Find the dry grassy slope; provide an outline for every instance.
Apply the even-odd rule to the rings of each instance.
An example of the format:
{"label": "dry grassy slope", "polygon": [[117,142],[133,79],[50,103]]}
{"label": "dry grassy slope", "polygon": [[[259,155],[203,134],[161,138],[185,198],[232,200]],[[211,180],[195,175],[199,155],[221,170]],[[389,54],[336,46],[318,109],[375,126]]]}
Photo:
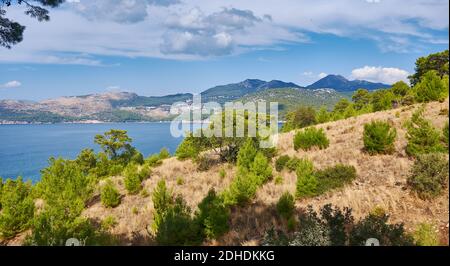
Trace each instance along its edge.
{"label": "dry grassy slope", "polygon": [[[294,150],[292,141],[294,132],[281,134],[278,145],[279,153],[294,156],[311,158],[317,168],[322,168],[340,163],[353,165],[357,168],[358,177],[353,184],[312,199],[297,201],[297,211],[311,204],[315,209],[328,203],[342,207],[347,206],[353,209],[355,217],[364,216],[376,207],[381,207],[391,214],[391,222],[404,222],[408,230],[412,230],[417,224],[426,221],[434,224],[444,231],[448,232],[449,209],[449,190],[442,196],[432,201],[422,201],[405,189],[406,179],[414,160],[407,157],[404,150],[406,145],[405,132],[402,125],[420,105],[363,115],[358,117],[324,124],[317,126],[324,129],[330,140],[330,148],[323,150],[316,150],[307,152]],[[284,191],[295,193],[296,175],[286,172],[274,174],[283,176],[285,182],[281,185],[277,185],[272,181],[260,188],[254,201],[248,207],[232,209],[231,230],[219,240],[205,244],[214,245],[257,245],[266,230],[272,226],[284,228],[283,222],[276,215],[275,204]],[[154,169],[152,175],[145,183],[145,189],[150,193],[161,178],[166,178],[169,186],[177,193],[181,193],[193,209],[204,196],[210,188],[214,187],[219,191],[227,187],[234,176],[235,170],[233,166],[225,165],[217,166],[206,172],[197,172],[194,164],[189,161],[182,162],[172,158],[165,161],[163,165]],[[145,244],[149,240],[146,228],[152,221],[152,204],[151,197],[133,196],[126,195],[120,176],[114,179],[119,185],[124,196],[121,205],[114,209],[106,209],[97,201],[85,211],[85,215],[100,220],[110,215],[114,216],[119,224],[110,231],[120,236],[123,244]],[[391,121],[397,130],[396,152],[392,155],[369,156],[362,151],[363,145],[362,137],[364,124],[377,119]],[[430,119],[435,127],[442,128],[448,119],[447,115],[440,115],[440,110],[448,108],[448,99],[443,103],[430,103],[426,105],[425,117]],[[225,168],[227,175],[222,181],[218,173],[220,168]],[[177,185],[177,177],[183,177],[184,185]],[[135,206],[138,210],[137,215],[132,211]]]}

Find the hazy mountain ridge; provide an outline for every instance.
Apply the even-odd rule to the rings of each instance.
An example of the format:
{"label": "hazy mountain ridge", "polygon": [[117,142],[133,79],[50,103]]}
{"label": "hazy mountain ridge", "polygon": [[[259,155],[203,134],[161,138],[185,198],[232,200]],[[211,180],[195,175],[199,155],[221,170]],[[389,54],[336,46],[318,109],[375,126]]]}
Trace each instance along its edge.
{"label": "hazy mountain ridge", "polygon": [[[192,103],[193,93],[184,93],[162,96],[141,96],[135,93],[127,92],[104,92],[106,93],[61,97],[38,102],[11,100],[0,100],[0,123],[49,123],[94,121],[109,122],[125,122],[169,120],[173,116],[169,113],[171,105],[176,102]],[[275,102],[280,102],[280,110],[284,112],[294,105],[308,105],[316,107],[320,105],[331,106],[339,99],[343,97],[342,93],[346,94],[359,88],[365,88],[370,90],[389,87],[389,85],[358,80],[350,81],[341,76],[335,75],[330,75],[305,88],[291,82],[286,82],[278,80],[266,81],[255,79],[250,79],[237,83],[217,86],[204,91],[200,94],[204,103],[213,101],[222,104],[240,99],[244,101],[257,100],[263,100]]]}
{"label": "hazy mountain ridge", "polygon": [[283,89],[270,89],[246,95],[237,100],[245,103],[248,102],[256,102],[260,101],[271,102],[278,102],[279,106],[279,115],[282,120],[287,112],[291,111],[300,105],[304,105],[311,106],[318,109],[322,106],[326,106],[330,109],[342,98],[345,96],[332,89],[309,89],[285,88]]}
{"label": "hazy mountain ridge", "polygon": [[386,84],[380,83],[375,83],[363,80],[355,80],[351,81],[347,79],[340,75],[329,75],[306,87],[310,89],[331,88],[337,91],[342,92],[351,92],[361,88],[372,90],[388,88],[391,86]]}

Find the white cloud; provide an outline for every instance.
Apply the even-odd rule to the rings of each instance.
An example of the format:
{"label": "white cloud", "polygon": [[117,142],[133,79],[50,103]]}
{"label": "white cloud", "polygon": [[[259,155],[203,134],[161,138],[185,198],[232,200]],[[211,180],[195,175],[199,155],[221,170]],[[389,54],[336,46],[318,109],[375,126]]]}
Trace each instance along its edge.
{"label": "white cloud", "polygon": [[0,62],[33,62],[57,64],[70,64],[103,65],[96,55],[135,57],[151,57],[184,60],[189,59],[202,59],[211,57],[237,54],[258,49],[279,49],[280,45],[309,42],[309,33],[332,34],[345,37],[370,39],[377,43],[382,51],[407,52],[420,50],[432,43],[448,43],[448,0],[435,0],[431,2],[420,0],[409,0],[407,9],[403,0],[343,0],[339,1],[317,0],[313,1],[301,0],[267,0],[263,1],[243,0],[95,0],[71,0],[60,8],[51,10],[51,21],[42,23],[23,15],[23,7],[9,7],[7,16],[27,26],[24,41],[10,50],[0,49]]}
{"label": "white cloud", "polygon": [[371,81],[372,82],[379,82],[388,84],[392,84],[398,81],[403,81],[408,82],[407,78],[410,74],[406,71],[398,68],[384,67],[378,66],[380,67],[370,66],[364,66],[364,67],[352,70],[351,78],[355,79]]}
{"label": "white cloud", "polygon": [[329,75],[323,72],[319,74],[318,77],[319,78],[321,79],[326,77],[327,76]]}
{"label": "white cloud", "polygon": [[22,85],[21,82],[20,82],[16,80],[12,80],[14,81],[10,81],[0,85],[0,88],[17,88],[21,86]]}

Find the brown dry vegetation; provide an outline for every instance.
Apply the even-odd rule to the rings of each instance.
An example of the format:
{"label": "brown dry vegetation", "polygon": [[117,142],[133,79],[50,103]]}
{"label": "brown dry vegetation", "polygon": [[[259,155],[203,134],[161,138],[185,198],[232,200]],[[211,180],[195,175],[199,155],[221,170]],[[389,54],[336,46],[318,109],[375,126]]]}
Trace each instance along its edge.
{"label": "brown dry vegetation", "polygon": [[[293,147],[293,132],[280,135],[278,146],[279,155],[287,154],[291,156],[306,157],[313,161],[316,168],[320,169],[340,163],[352,165],[357,169],[358,177],[353,184],[312,199],[296,201],[297,212],[310,204],[316,209],[328,203],[338,206],[352,208],[356,218],[364,216],[377,207],[381,207],[391,215],[391,222],[404,222],[407,230],[414,230],[417,224],[427,222],[436,225],[444,234],[448,234],[449,208],[449,189],[443,195],[431,201],[423,201],[406,189],[406,179],[414,161],[405,154],[406,143],[404,123],[420,105],[368,114],[353,118],[323,124],[316,126],[324,129],[330,141],[330,147],[324,150],[295,151]],[[148,231],[152,222],[152,206],[151,193],[160,179],[166,179],[168,187],[172,188],[174,192],[182,195],[193,210],[213,186],[218,192],[228,187],[235,174],[236,168],[230,165],[218,165],[205,172],[198,172],[194,163],[190,161],[180,161],[175,158],[169,158],[162,165],[153,169],[153,173],[144,183],[144,188],[150,196],[136,195],[127,195],[121,176],[113,178],[123,196],[121,204],[117,208],[109,209],[102,206],[99,200],[94,200],[86,210],[83,215],[100,221],[112,215],[118,223],[109,232],[118,236],[121,244],[127,245],[152,244]],[[254,201],[246,207],[234,207],[232,210],[230,231],[218,240],[204,244],[213,245],[258,245],[265,231],[271,227],[286,228],[278,217],[275,205],[280,196],[286,191],[295,192],[296,174],[284,171],[273,175],[283,175],[284,183],[276,185],[272,180],[260,188]],[[395,145],[395,154],[371,156],[363,152],[363,125],[375,119],[388,121],[396,127],[398,135]],[[442,129],[449,116],[440,114],[441,110],[448,108],[448,99],[442,103],[433,102],[426,105],[425,117],[431,121],[435,127]],[[227,174],[222,180],[218,171],[223,168]],[[179,178],[183,179],[183,184],[176,184]],[[444,240],[448,245],[448,236]]]}

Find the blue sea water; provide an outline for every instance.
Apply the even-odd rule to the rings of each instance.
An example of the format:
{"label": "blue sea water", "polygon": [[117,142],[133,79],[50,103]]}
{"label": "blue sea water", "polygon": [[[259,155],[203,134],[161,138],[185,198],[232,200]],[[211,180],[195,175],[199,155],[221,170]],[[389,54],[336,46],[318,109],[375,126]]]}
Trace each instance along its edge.
{"label": "blue sea water", "polygon": [[112,123],[110,124],[62,124],[40,125],[0,125],[0,177],[7,178],[14,178],[21,176],[25,179],[36,181],[40,180],[40,170],[48,166],[48,158],[52,157],[61,157],[69,159],[74,159],[81,150],[85,148],[92,148],[98,152],[99,148],[94,142],[94,135],[101,134],[111,129],[118,129],[127,130],[129,135],[133,140],[133,144],[145,157],[153,153],[159,152],[161,148],[166,147],[172,154],[183,138],[174,138],[170,133],[170,123]]}

